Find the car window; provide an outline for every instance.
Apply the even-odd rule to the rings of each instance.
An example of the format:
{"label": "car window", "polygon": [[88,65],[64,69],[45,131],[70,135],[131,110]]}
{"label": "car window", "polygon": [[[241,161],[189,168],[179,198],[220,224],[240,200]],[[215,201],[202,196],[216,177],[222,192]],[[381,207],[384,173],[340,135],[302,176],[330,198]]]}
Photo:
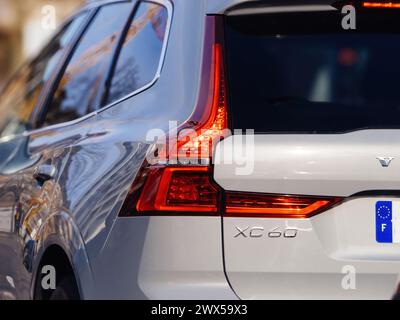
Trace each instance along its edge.
{"label": "car window", "polygon": [[108,96],[106,100],[107,104],[117,100],[129,94],[151,82],[155,76],[159,65],[168,19],[168,13],[166,7],[150,2],[141,2],[130,27],[128,31],[121,50],[112,80]]}
{"label": "car window", "polygon": [[400,128],[400,96],[396,80],[400,70],[398,59],[400,52],[400,32],[398,12],[391,10],[364,11],[357,14],[357,29],[350,32],[342,28],[340,22],[343,17],[340,10],[319,12],[297,12],[271,13],[252,15],[232,15],[225,18],[226,51],[231,114],[233,127],[239,129],[254,129],[256,133],[340,133],[354,130],[377,128],[381,129]]}
{"label": "car window", "polygon": [[2,116],[0,119],[0,137],[5,135],[20,133],[30,128],[28,124],[31,115],[37,104],[46,83],[49,79],[65,52],[66,47],[78,30],[87,16],[87,12],[83,12],[68,23],[61,30],[39,54],[31,63],[27,64],[21,68],[5,88],[0,96],[0,113]]}
{"label": "car window", "polygon": [[68,64],[51,101],[48,107],[48,111],[45,118],[44,125],[51,125],[73,120],[83,116],[97,109],[97,95],[109,68],[115,47],[117,44],[124,26],[127,22],[133,7],[133,2],[129,1],[106,5],[100,8],[91,24],[82,37]]}

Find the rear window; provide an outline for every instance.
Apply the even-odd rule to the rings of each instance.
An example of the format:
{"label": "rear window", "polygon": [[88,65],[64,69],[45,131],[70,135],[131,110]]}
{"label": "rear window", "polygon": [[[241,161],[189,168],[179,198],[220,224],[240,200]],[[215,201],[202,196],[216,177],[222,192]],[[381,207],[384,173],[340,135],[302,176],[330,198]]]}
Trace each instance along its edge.
{"label": "rear window", "polygon": [[254,129],[256,133],[337,133],[369,128],[400,128],[400,92],[398,81],[400,74],[400,10],[379,10],[356,12],[356,30],[345,30],[340,26],[343,16],[339,11],[274,13],[251,15],[234,15],[225,17],[226,50],[230,103],[233,127],[243,129]]}

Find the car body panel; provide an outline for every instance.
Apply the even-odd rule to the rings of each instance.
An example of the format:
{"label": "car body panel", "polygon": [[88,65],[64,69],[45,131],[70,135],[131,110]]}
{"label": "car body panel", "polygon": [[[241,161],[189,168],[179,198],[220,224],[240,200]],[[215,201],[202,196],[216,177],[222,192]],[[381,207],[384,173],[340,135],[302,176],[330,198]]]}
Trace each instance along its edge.
{"label": "car body panel", "polygon": [[[225,190],[233,190],[282,194],[294,194],[347,197],[360,192],[375,190],[397,190],[400,186],[400,173],[399,169],[400,147],[398,143],[400,136],[399,130],[361,130],[343,134],[285,134],[281,135],[273,134],[264,135],[260,134],[248,137],[242,136],[230,137],[218,144],[216,152],[215,179]],[[389,157],[393,158],[388,167],[383,167],[378,158]],[[232,156],[231,163],[222,162],[224,153]],[[246,151],[246,159],[236,150]],[[238,168],[244,172],[249,174],[240,175]]]}
{"label": "car body panel", "polygon": [[[233,289],[241,299],[390,299],[395,291],[399,278],[400,265],[398,244],[379,244],[375,242],[375,211],[370,207],[375,205],[376,199],[371,198],[367,200],[352,200],[342,205],[309,219],[243,218],[224,218],[224,239],[226,272]],[[237,236],[238,229],[257,228],[257,236],[262,229],[262,237],[249,237]],[[282,234],[286,230],[296,230],[297,236],[293,238],[286,237]],[[283,232],[279,238],[270,238],[268,232]]]}
{"label": "car body panel", "polygon": [[[226,280],[223,266],[221,233],[221,217],[216,217],[126,217],[118,218],[101,253],[95,260],[95,269],[97,284],[97,291],[93,293],[93,298],[108,299],[212,299],[237,299]],[[109,267],[110,261],[119,261],[111,271]]]}
{"label": "car body panel", "polygon": [[[167,290],[176,290],[175,298],[185,298],[185,279],[191,282],[190,297],[207,298],[210,294],[215,297],[235,298],[224,276],[220,218],[206,219],[175,219],[161,223],[155,218],[118,218],[118,214],[133,181],[144,160],[152,139],[152,130],[156,129],[166,131],[189,118],[197,102],[204,32],[205,14],[204,2],[183,2],[173,8],[173,19],[167,48],[162,66],[162,75],[145,88],[119,101],[77,120],[27,132],[29,156],[38,158],[37,162],[18,172],[22,192],[20,197],[22,216],[32,216],[29,236],[29,269],[25,277],[30,286],[29,297],[32,297],[40,261],[47,248],[56,245],[66,252],[75,273],[82,298],[144,298],[167,297]],[[174,286],[165,279],[161,281],[158,294],[147,272],[138,264],[142,245],[151,243],[174,247],[193,231],[195,236],[192,241],[169,256],[164,256],[165,262],[159,265],[164,276],[173,274],[179,280]],[[57,176],[39,187],[32,177],[35,171],[44,164],[56,167]],[[192,251],[190,243],[202,250],[203,255],[182,263],[181,268],[188,270],[186,275],[177,273],[174,257],[181,259]],[[154,233],[162,224],[167,228],[181,228],[182,232],[174,237],[159,237]],[[214,237],[210,239],[214,248],[210,250],[209,243],[197,241],[210,227],[214,230]],[[116,252],[116,246],[121,246],[121,240],[133,238],[136,244],[123,247]],[[109,263],[119,258],[115,273],[111,274]],[[148,254],[141,264],[148,265],[151,258]],[[207,261],[201,269],[193,262]],[[205,277],[212,288],[206,288],[202,282]],[[153,252],[157,248],[151,245],[149,250]],[[171,81],[177,90],[171,90]],[[197,225],[205,225],[198,229]]]}
{"label": "car body panel", "polygon": [[[246,161],[254,160],[253,166],[243,163],[239,150],[246,150],[246,140],[230,137],[219,143],[216,149],[216,163],[214,169],[214,180],[226,190],[271,194],[343,197],[341,202],[332,208],[307,219],[246,216],[245,212],[239,217],[223,217],[224,248],[227,276],[238,297],[246,299],[390,299],[395,292],[400,270],[400,248],[398,243],[379,243],[376,238],[377,227],[375,206],[378,201],[397,201],[399,196],[392,190],[397,190],[400,182],[399,164],[394,161],[399,155],[398,138],[399,132],[395,130],[363,130],[344,134],[314,135],[254,135],[254,154],[248,151]],[[388,167],[383,167],[377,158],[383,155],[395,157]],[[219,162],[224,154],[233,155],[231,164]],[[237,170],[248,166],[247,174],[239,177]],[[347,283],[348,277],[354,277],[354,286]]]}
{"label": "car body panel", "polygon": [[[99,289],[90,293],[89,297],[100,298],[110,297],[127,298],[144,298],[167,297],[167,289],[176,291],[175,298],[185,298],[182,279],[172,286],[166,279],[160,283],[160,293],[155,292],[147,273],[137,263],[144,244],[154,243],[154,246],[166,246],[175,247],[178,239],[183,241],[185,233],[198,230],[193,227],[202,223],[203,219],[176,218],[164,223],[167,229],[178,226],[187,232],[173,238],[170,233],[157,237],[152,230],[159,225],[157,218],[116,218],[132,183],[145,158],[154,129],[168,132],[171,121],[182,123],[190,116],[196,103],[200,76],[204,19],[201,15],[194,19],[195,13],[201,11],[201,3],[188,3],[174,7],[173,24],[161,76],[151,88],[123,101],[112,107],[107,107],[96,115],[91,125],[87,139],[81,141],[77,146],[80,150],[71,156],[71,167],[74,162],[83,164],[80,170],[91,177],[88,185],[86,176],[78,173],[71,175],[75,184],[82,187],[86,185],[92,191],[82,190],[73,196],[79,204],[69,206],[78,221],[93,217],[91,222],[86,221],[80,225],[87,248],[93,271],[93,277]],[[200,285],[200,279],[211,273],[210,283],[215,282],[217,292],[230,292],[223,272],[221,240],[220,234],[216,234],[214,241],[219,239],[218,245],[210,251],[212,271],[199,270],[194,264],[186,267],[188,276],[193,282],[191,297],[206,298],[207,289]],[[165,261],[159,266],[167,275],[174,271],[175,255],[179,256],[179,261],[191,251],[189,244],[199,246],[205,253],[210,247],[204,242],[198,244],[194,238],[185,248],[171,252],[171,257],[164,257]],[[111,256],[114,261],[117,256],[120,262],[116,268],[122,271],[111,274],[107,266]],[[213,219],[212,222],[204,221],[216,230],[221,230],[221,219]],[[106,190],[118,184],[112,199],[105,198]],[[108,159],[97,165],[89,159]],[[130,243],[132,237],[136,245],[124,247],[124,243]],[[178,91],[171,90],[171,81],[177,85]],[[102,210],[96,206],[99,202],[107,204]],[[117,287],[111,291],[104,290],[108,286]],[[182,39],[186,39],[187,47],[182,47]],[[121,282],[121,274],[126,274],[123,279],[130,278]],[[146,255],[145,265],[151,257]],[[132,266],[131,271],[127,270],[127,266]],[[186,53],[189,46],[191,54]],[[117,253],[116,246],[121,246]],[[138,252],[131,252],[136,247]],[[182,269],[186,266],[182,261]],[[212,296],[219,297],[216,292]],[[78,188],[68,188],[74,191]],[[156,250],[151,246],[150,251]],[[220,259],[214,260],[219,255]]]}

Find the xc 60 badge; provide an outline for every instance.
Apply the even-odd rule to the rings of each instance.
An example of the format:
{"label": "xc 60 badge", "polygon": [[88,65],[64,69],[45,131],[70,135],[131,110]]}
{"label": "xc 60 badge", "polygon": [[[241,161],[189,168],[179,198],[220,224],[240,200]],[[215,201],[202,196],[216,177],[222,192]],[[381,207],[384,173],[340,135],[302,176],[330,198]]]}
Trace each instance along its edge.
{"label": "xc 60 badge", "polygon": [[247,238],[259,238],[263,237],[274,238],[282,238],[280,237],[289,238],[294,238],[297,236],[298,230],[294,228],[286,228],[284,229],[277,227],[271,230],[267,230],[266,231],[264,227],[257,226],[253,227],[248,226],[244,228],[243,228],[236,226],[236,230],[237,232],[234,237],[236,238],[240,237]]}

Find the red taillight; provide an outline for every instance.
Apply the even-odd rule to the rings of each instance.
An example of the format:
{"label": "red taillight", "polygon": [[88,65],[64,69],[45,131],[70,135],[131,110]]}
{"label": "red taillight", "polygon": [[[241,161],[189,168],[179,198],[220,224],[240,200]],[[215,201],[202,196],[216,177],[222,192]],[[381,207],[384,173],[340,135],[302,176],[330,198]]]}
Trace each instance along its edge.
{"label": "red taillight", "polygon": [[197,166],[178,166],[174,167],[164,166],[165,167],[148,168],[147,178],[138,201],[133,200],[129,207],[133,210],[129,215],[135,214],[144,215],[162,214],[211,215],[222,213],[226,216],[247,217],[288,218],[308,218],[331,207],[339,202],[341,198],[329,197],[316,197],[273,195],[256,193],[224,191],[214,181],[209,167]]}
{"label": "red taillight", "polygon": [[157,159],[159,163],[169,163],[176,164],[189,162],[199,164],[209,163],[211,158],[214,146],[221,140],[230,134],[228,127],[227,105],[222,43],[217,37],[216,28],[221,29],[221,17],[207,17],[207,27],[201,80],[200,94],[196,108],[190,119],[177,128],[177,136],[170,135],[164,140],[168,143],[159,147]]}
{"label": "red taillight", "polygon": [[213,66],[212,79],[210,79],[210,99],[208,104],[202,109],[202,113],[199,118],[189,120],[187,124],[183,124],[178,130],[177,140],[173,141],[168,147],[164,146],[160,151],[159,158],[165,161],[174,159],[178,162],[185,160],[197,160],[199,164],[204,162],[201,160],[208,160],[212,155],[213,146],[223,138],[227,136],[228,121],[227,116],[226,99],[224,73],[222,63],[222,48],[220,44],[213,44],[212,62]]}
{"label": "red taillight", "polygon": [[200,213],[217,213],[218,209],[219,191],[217,186],[210,180],[209,167],[199,167],[163,167],[152,169],[148,177],[140,198],[136,206],[136,211],[141,214],[146,213],[171,212]]}
{"label": "red taillight", "polygon": [[337,198],[329,198],[313,197],[295,196],[273,195],[253,193],[231,192],[226,192],[226,207],[225,211],[227,216],[260,217],[296,218],[308,218],[336,204],[340,200]]}
{"label": "red taillight", "polygon": [[362,5],[363,7],[368,8],[392,8],[399,9],[400,7],[400,3],[384,2],[363,2]]}
{"label": "red taillight", "polygon": [[[196,132],[190,138],[183,141],[178,141],[175,146],[170,146],[170,152],[169,156],[175,156],[180,159],[209,159],[212,155],[213,145],[226,136],[226,130],[228,127],[226,99],[224,72],[222,60],[222,45],[218,43],[213,45],[212,50],[212,70],[210,82],[210,96],[211,98],[200,119],[195,121],[198,123],[198,126],[188,127]],[[181,132],[189,128],[185,125],[177,131]]]}
{"label": "red taillight", "polygon": [[173,138],[171,133],[166,140],[167,144],[161,145],[151,160],[152,165],[146,164],[136,179],[126,200],[120,214],[124,216],[136,214],[179,214],[218,214],[219,210],[218,206],[220,193],[218,186],[212,182],[209,165],[214,145],[228,135],[228,122],[222,45],[217,36],[222,28],[222,22],[221,17],[207,17],[206,32],[201,79],[200,94],[196,108],[190,119],[177,128],[177,137]]}
{"label": "red taillight", "polygon": [[[207,30],[208,40],[205,47],[201,87],[199,101],[194,113],[190,119],[178,129],[178,133],[188,129],[195,134],[173,141],[170,146],[163,145],[158,151],[158,160],[152,165],[146,163],[137,177],[126,199],[120,214],[122,216],[159,215],[217,215],[224,214],[228,216],[301,218],[307,218],[326,209],[336,203],[338,199],[334,198],[279,196],[242,192],[228,192],[219,187],[213,180],[210,166],[192,165],[184,165],[179,161],[180,165],[171,165],[171,159],[210,160],[216,142],[227,136],[228,120],[227,105],[222,46],[216,39],[215,32],[217,17],[207,17]],[[197,164],[205,163],[200,160]]]}
{"label": "red taillight", "polygon": [[340,198],[330,197],[316,197],[273,195],[256,193],[224,191],[213,181],[211,169],[207,166],[160,166],[158,167],[149,167],[146,176],[145,183],[140,192],[140,198],[136,202],[133,197],[128,204],[131,211],[128,215],[180,214],[187,215],[199,214],[204,215],[214,215],[222,213],[226,216],[246,217],[289,218],[308,218],[331,207],[340,201]]}

